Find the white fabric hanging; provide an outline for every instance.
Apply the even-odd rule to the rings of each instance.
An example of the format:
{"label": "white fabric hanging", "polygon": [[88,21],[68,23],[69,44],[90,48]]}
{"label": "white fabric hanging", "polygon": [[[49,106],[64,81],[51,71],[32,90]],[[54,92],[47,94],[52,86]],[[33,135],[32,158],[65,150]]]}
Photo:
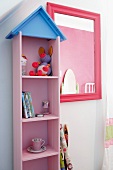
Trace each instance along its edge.
{"label": "white fabric hanging", "polygon": [[106,35],[107,39],[106,44],[106,72],[107,78],[106,82],[107,92],[107,98],[106,105],[107,109],[106,118],[106,126],[105,131],[106,129],[105,136],[105,148],[104,157],[103,161],[102,170],[113,170],[113,16],[113,1],[108,1],[106,0],[106,12],[105,10],[106,16]]}

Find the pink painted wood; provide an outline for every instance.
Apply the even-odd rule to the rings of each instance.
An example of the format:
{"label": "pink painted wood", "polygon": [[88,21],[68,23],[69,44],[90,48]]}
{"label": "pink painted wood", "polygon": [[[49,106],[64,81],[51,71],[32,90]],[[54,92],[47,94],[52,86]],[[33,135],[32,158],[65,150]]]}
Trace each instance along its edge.
{"label": "pink painted wood", "polygon": [[22,122],[32,122],[39,121],[50,120],[59,119],[59,116],[56,116],[52,114],[48,114],[50,115],[46,115],[43,117],[38,118],[40,117],[38,117],[26,119],[24,118],[23,117]]}
{"label": "pink painted wood", "polygon": [[[13,108],[13,112],[14,118],[13,116],[14,134],[14,170],[28,170],[37,169],[37,167],[42,170],[47,170],[45,169],[54,170],[60,170],[59,154],[60,146],[60,140],[59,135],[60,137],[59,126],[59,115],[60,110],[59,109],[60,105],[59,82],[59,52],[60,40],[59,36],[56,40],[49,41],[42,39],[27,37],[23,37],[20,32],[19,35],[15,36],[13,40],[13,103],[14,101]],[[29,72],[32,68],[32,62],[39,60],[38,51],[38,47],[42,46],[47,50],[50,45],[53,45],[53,52],[52,61],[53,75],[55,76],[47,77],[48,76],[42,77],[43,76],[38,77],[34,76],[32,77],[28,75]],[[34,107],[35,113],[40,113],[42,110],[42,100],[50,100],[50,115],[47,115],[42,118],[32,118],[28,119],[22,118],[22,91],[30,91],[32,96],[33,105]],[[46,151],[40,154],[34,154],[27,152],[27,148],[32,145],[32,138],[36,138],[34,137],[39,137],[44,139],[47,147]],[[28,58],[27,67],[27,75],[22,77],[21,59],[22,53]]]}
{"label": "pink painted wood", "polygon": [[13,128],[13,142],[14,158],[14,170],[22,170],[22,125],[21,121],[22,109],[22,96],[21,98],[22,89],[21,70],[20,60],[22,52],[22,35],[20,32],[19,35],[14,37],[13,42]]}
{"label": "pink painted wood", "polygon": [[59,153],[51,147],[47,145],[46,148],[47,150],[46,151],[39,154],[33,153],[32,154],[26,151],[26,150],[27,149],[23,150],[22,160],[25,161],[30,161],[36,159],[43,158],[51,156],[58,155]]}
{"label": "pink painted wood", "polygon": [[[51,101],[51,105],[50,108],[53,113],[57,116],[60,117],[60,85],[59,81],[60,75],[59,69],[60,71],[59,65],[60,65],[59,61],[60,55],[60,37],[59,37],[55,40],[57,41],[51,40],[49,43],[50,47],[52,45],[54,50],[53,51],[53,55],[52,66],[54,75],[57,75],[58,77],[58,79],[53,81],[50,81],[50,85],[48,86],[48,90],[52,92],[53,93],[49,93],[49,100]],[[50,121],[50,123],[48,125],[48,132],[49,130],[48,136],[48,140],[50,144],[54,149],[60,153],[60,121],[59,119],[57,120]],[[60,157],[59,157],[60,154],[57,155],[59,156],[54,158],[52,159],[53,160],[49,159],[48,164],[48,169],[53,170],[53,169],[60,170]]]}
{"label": "pink painted wood", "polygon": [[[36,154],[33,154],[35,157],[36,158],[32,160],[30,157],[30,161],[23,161],[23,169],[30,170],[38,170],[36,169],[43,170],[48,170],[46,169],[51,170],[58,170],[58,164],[55,162],[58,162],[58,153],[54,153],[56,154],[50,156],[51,151],[48,147],[48,152],[47,157],[44,157],[40,159],[36,159],[38,158],[36,156],[40,156]],[[44,153],[43,154],[42,152],[43,156],[45,156]],[[31,154],[30,154],[31,157],[33,155]]]}
{"label": "pink painted wood", "polygon": [[60,5],[47,2],[47,10],[49,14],[52,18],[54,21],[54,17],[55,13],[63,14],[66,15],[70,15],[72,16],[84,18],[93,20],[94,22],[94,38],[95,44],[94,49],[95,53],[94,60],[95,81],[96,91],[95,93],[85,94],[84,94],[60,95],[60,102],[70,102],[74,101],[91,100],[95,100],[100,99],[102,98],[101,93],[101,54],[100,37],[100,14],[99,14],[92,12],[87,11],[74,8]]}
{"label": "pink painted wood", "polygon": [[[23,169],[28,170],[38,170],[36,169],[46,170],[48,166],[48,158],[44,158],[40,159],[35,158],[33,161],[32,159],[29,161],[23,161]],[[31,154],[30,154],[31,156],[33,155]],[[36,153],[35,156],[36,158]]]}

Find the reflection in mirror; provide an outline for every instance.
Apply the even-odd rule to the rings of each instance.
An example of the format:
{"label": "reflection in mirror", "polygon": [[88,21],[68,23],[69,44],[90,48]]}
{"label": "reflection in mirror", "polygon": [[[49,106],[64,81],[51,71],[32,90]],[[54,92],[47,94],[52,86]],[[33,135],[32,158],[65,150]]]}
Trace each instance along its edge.
{"label": "reflection in mirror", "polygon": [[76,94],[77,93],[76,88],[77,90],[76,85],[76,81],[74,72],[70,69],[68,69],[65,74],[64,77],[64,79],[61,86],[61,93],[64,94]]}
{"label": "reflection in mirror", "polygon": [[[92,20],[67,15],[55,13],[55,21],[56,23],[62,31],[67,38],[67,40],[62,43],[61,44],[61,52],[60,67],[62,75],[61,74],[60,82],[61,90],[61,94],[76,94],[76,90],[73,91],[73,93],[69,91],[65,90],[67,91],[65,93],[64,88],[66,85],[64,82],[65,78],[64,77],[66,70],[71,68],[76,76],[77,85],[79,88],[79,93],[94,93],[94,91],[92,90],[85,90],[85,87],[87,83],[95,83],[94,76],[94,21]],[[70,88],[69,85],[69,83],[67,86]],[[72,86],[71,82],[70,85],[71,86]],[[77,88],[75,85],[75,89]]]}
{"label": "reflection in mirror", "polygon": [[55,23],[60,26],[66,26],[70,28],[74,28],[78,29],[83,30],[94,32],[94,21],[90,19],[83,18],[72,16],[61,14],[55,13],[54,15],[55,19]]}
{"label": "reflection in mirror", "polygon": [[60,43],[60,93],[61,93],[60,97],[60,101],[63,102],[77,101],[84,100],[88,100],[101,99],[101,62],[100,39],[100,14],[95,13],[78,9],[60,5],[47,2],[47,11],[64,34],[66,36],[67,40]]}

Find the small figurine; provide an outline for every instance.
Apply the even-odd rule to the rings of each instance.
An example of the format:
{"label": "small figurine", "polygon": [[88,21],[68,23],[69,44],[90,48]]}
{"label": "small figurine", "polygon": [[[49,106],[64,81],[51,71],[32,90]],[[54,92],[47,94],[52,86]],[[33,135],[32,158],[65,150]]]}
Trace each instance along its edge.
{"label": "small figurine", "polygon": [[50,105],[49,101],[45,100],[43,101],[42,102],[42,113],[45,114],[49,114],[49,105]]}
{"label": "small figurine", "polygon": [[53,51],[53,50],[52,46],[51,46],[48,51],[48,54],[45,53],[45,49],[42,47],[40,47],[38,51],[40,58],[40,62],[33,62],[32,65],[35,69],[35,71],[30,71],[29,74],[31,76],[51,76],[52,74],[51,62],[51,58]]}
{"label": "small figurine", "polygon": [[26,56],[24,55],[21,56],[21,61],[22,71],[22,75],[26,75],[27,73],[26,67],[27,63],[27,59],[28,60]]}

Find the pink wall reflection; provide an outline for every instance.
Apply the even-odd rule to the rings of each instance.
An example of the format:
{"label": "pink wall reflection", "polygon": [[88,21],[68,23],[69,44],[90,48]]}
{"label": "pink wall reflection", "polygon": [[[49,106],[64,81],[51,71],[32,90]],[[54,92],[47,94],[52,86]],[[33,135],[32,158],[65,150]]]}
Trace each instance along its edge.
{"label": "pink wall reflection", "polygon": [[61,83],[66,70],[70,68],[71,69],[72,69],[75,74],[76,80],[78,84],[79,82],[80,93],[84,93],[84,91],[85,83],[90,82],[94,82],[94,32],[92,32],[70,28],[62,26],[59,26],[62,31],[67,38],[67,40],[62,42],[61,43],[60,63],[60,69],[62,72],[62,76],[60,80],[60,84]]}

